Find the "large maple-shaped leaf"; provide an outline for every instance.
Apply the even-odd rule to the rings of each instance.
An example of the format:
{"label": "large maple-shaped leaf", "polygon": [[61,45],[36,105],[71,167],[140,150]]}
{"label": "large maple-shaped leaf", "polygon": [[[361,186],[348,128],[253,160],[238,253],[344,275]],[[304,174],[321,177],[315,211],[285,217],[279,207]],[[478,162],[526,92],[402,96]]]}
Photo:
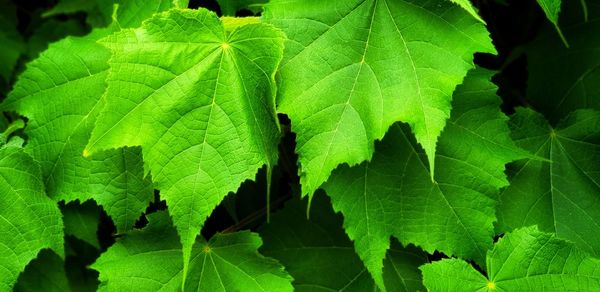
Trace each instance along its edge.
{"label": "large maple-shaped leaf", "polygon": [[48,195],[57,201],[64,200],[68,202],[76,200],[85,201],[92,198],[100,204],[113,219],[120,233],[132,228],[136,220],[153,198],[153,191],[150,179],[144,177],[141,152],[138,148],[126,148],[107,151],[88,158],[83,157],[84,150],[95,122],[104,104],[103,95],[106,89],[106,80],[108,73],[109,50],[96,43],[97,39],[121,28],[140,25],[143,20],[161,9],[171,7],[169,3],[139,9],[133,4],[140,1],[128,1],[118,11],[116,23],[104,30],[94,30],[90,35],[83,37],[69,37],[52,45],[35,60],[29,63],[0,109],[4,111],[15,111],[29,118],[29,122],[25,131],[30,138],[25,148],[41,165],[44,181]]}
{"label": "large maple-shaped leaf", "polygon": [[491,72],[480,69],[471,72],[454,95],[452,116],[440,138],[436,162],[440,166],[435,176],[435,182],[431,182],[420,148],[413,142],[409,132],[398,126],[393,126],[382,142],[377,147],[373,160],[352,168],[344,166],[337,170],[323,187],[332,199],[334,209],[344,214],[344,228],[355,244],[356,250],[380,287],[383,287],[382,270],[384,256],[390,242],[390,236],[394,236],[404,244],[414,243],[430,252],[437,250],[449,254],[473,259],[479,263],[483,263],[486,251],[492,245],[494,216],[497,191],[508,183],[503,171],[505,164],[521,157],[522,153],[510,139],[507,118],[499,109],[500,99],[494,94],[497,88],[490,82]]}
{"label": "large maple-shaped leaf", "polygon": [[568,242],[557,238],[554,234],[539,232],[536,227],[526,227],[505,235],[487,255],[487,278],[466,262],[458,259],[446,259],[422,266],[424,282],[429,291],[596,291],[600,290],[600,260],[591,257]]}
{"label": "large maple-shaped leaf", "polygon": [[[528,61],[528,76],[527,99],[534,108],[542,113],[553,123],[563,118],[569,113],[577,109],[588,108],[600,109],[600,60],[598,53],[600,46],[600,1],[587,1],[587,8],[584,14],[580,1],[564,1],[563,6],[564,10],[561,14],[561,25],[565,36],[568,40],[570,47],[566,47],[551,27],[547,27],[542,32],[539,37],[525,47]],[[589,13],[589,20],[585,21],[584,17],[585,13]]]}
{"label": "large maple-shaped leaf", "polygon": [[553,128],[547,122],[542,115],[530,110],[520,109],[511,119],[511,126],[514,138],[520,146],[548,160],[523,160],[511,165],[511,185],[501,193],[498,214],[501,232],[524,226],[538,225],[541,230],[548,232],[554,232],[560,237],[565,238],[575,243],[581,248],[597,256],[600,255],[600,186],[600,111],[582,110],[574,112]]}
{"label": "large maple-shaped leaf", "polygon": [[[100,272],[100,291],[120,291],[124,290],[149,291],[175,291],[182,288],[183,274],[182,251],[176,230],[172,227],[168,214],[161,212],[148,216],[149,224],[141,231],[135,230],[123,237],[97,260],[91,267]],[[247,232],[238,232],[230,234],[216,234],[210,241],[199,240],[193,248],[189,274],[185,283],[184,291],[292,291],[291,278],[276,261],[262,256],[256,251],[262,243],[258,234]]]}
{"label": "large maple-shaped leaf", "polygon": [[140,29],[122,31],[103,39],[102,43],[111,49],[113,53],[106,97],[106,106],[95,127],[88,145],[90,152],[116,147],[142,145],[145,162],[168,205],[183,244],[185,262],[189,261],[190,249],[206,218],[228,193],[236,190],[243,181],[253,178],[259,168],[266,164],[272,166],[276,160],[279,131],[274,108],[274,73],[283,54],[283,34],[268,24],[248,24],[228,32],[214,13],[202,10],[172,10],[149,19]]}
{"label": "large maple-shaped leaf", "polygon": [[46,248],[50,248],[60,255],[64,256],[63,241],[63,227],[62,216],[55,202],[48,198],[45,193],[39,166],[33,159],[19,148],[14,146],[6,146],[0,149],[0,291],[9,291],[27,264],[36,257],[39,251]]}
{"label": "large maple-shaped leaf", "polygon": [[292,130],[297,133],[296,149],[301,167],[302,193],[310,195],[326,181],[332,170],[342,163],[355,165],[371,158],[375,140],[381,139],[393,122],[402,121],[408,123],[426,152],[433,175],[436,143],[449,115],[452,92],[471,68],[474,52],[495,52],[483,25],[460,7],[447,1],[400,1],[378,0],[327,1],[273,0],[266,6],[265,19],[287,33],[286,52],[278,74],[278,110],[288,115],[292,122]]}
{"label": "large maple-shaped leaf", "polygon": [[[376,287],[372,278],[355,252],[352,244],[342,227],[342,218],[332,210],[329,200],[322,194],[317,194],[311,204],[311,214],[310,219],[306,219],[307,202],[295,199],[287,204],[283,210],[273,215],[270,222],[263,225],[259,231],[265,243],[261,248],[261,252],[280,261],[294,279],[294,288],[298,291],[375,291]],[[383,275],[386,288],[391,291],[411,291],[424,290],[418,266],[428,261],[425,253],[413,247],[409,248],[402,248],[396,242],[388,252],[385,261]]]}

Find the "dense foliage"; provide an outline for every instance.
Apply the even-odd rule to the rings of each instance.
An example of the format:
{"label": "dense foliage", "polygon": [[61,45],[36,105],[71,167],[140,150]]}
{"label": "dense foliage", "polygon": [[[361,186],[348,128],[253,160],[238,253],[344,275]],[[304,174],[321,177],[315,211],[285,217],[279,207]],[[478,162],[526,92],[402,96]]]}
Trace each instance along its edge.
{"label": "dense foliage", "polygon": [[520,0],[331,0],[222,0],[216,1],[148,0],[0,0],[0,112],[0,291],[377,291],[600,291],[600,1]]}

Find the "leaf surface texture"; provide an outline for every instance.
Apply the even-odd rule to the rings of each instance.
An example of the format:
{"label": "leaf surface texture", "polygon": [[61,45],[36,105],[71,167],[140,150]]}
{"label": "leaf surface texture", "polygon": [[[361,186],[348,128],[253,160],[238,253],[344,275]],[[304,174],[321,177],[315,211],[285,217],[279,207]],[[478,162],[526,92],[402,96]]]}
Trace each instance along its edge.
{"label": "leaf surface texture", "polygon": [[500,231],[507,231],[520,227],[536,225],[544,232],[554,232],[560,237],[570,240],[583,249],[597,256],[600,254],[600,214],[600,112],[593,110],[579,110],[570,115],[553,128],[548,123],[542,115],[531,110],[520,109],[511,119],[511,126],[514,139],[518,145],[543,159],[527,159],[515,163],[510,167],[511,185],[501,193],[498,214]]}
{"label": "leaf surface texture", "polygon": [[377,148],[373,160],[352,168],[342,167],[334,173],[324,188],[331,198],[335,210],[343,213],[345,230],[355,243],[355,248],[379,286],[383,286],[382,270],[385,254],[390,245],[390,236],[394,236],[403,244],[414,244],[429,252],[436,250],[449,254],[472,259],[480,263],[484,263],[486,250],[492,246],[494,214],[498,189],[509,184],[503,171],[505,164],[521,157],[525,154],[510,140],[507,117],[499,111],[499,100],[495,93],[497,89],[489,80],[492,72],[478,69],[469,74],[464,84],[457,88],[454,98],[452,115],[440,139],[435,163],[440,166],[433,183],[428,177],[427,165],[424,161],[422,150],[414,142],[409,132],[399,126],[394,126]]}
{"label": "leaf surface texture", "polygon": [[303,194],[310,195],[326,181],[332,171],[340,164],[356,165],[372,157],[375,140],[380,140],[394,122],[401,121],[409,124],[427,154],[433,177],[436,142],[450,114],[452,92],[473,66],[473,53],[478,52],[495,52],[489,37],[483,25],[460,7],[448,1],[401,1],[379,0],[327,1],[293,1],[273,0],[265,8],[264,19],[282,29],[288,37],[284,59],[278,73],[278,110],[288,115],[292,122],[292,130],[297,134],[296,138]]}
{"label": "leaf surface texture", "polygon": [[[182,251],[176,230],[172,226],[168,214],[164,212],[149,215],[149,225],[142,230],[134,230],[114,245],[97,260],[92,267],[100,272],[101,285],[99,291],[120,291],[127,289],[150,291],[173,291],[181,288],[183,277]],[[261,256],[257,250],[263,242],[257,234],[248,232],[238,232],[230,234],[217,234],[207,242],[202,239],[197,242],[192,251],[192,258],[185,286],[185,291],[292,291],[291,278],[275,260]]]}
{"label": "leaf surface texture", "polygon": [[600,260],[591,257],[568,242],[557,238],[555,235],[538,231],[536,227],[526,227],[514,231],[504,236],[487,255],[487,263],[486,267],[488,279],[464,261],[456,259],[446,259],[422,266],[425,286],[431,291],[579,291],[595,291],[600,289]]}
{"label": "leaf surface texture", "polygon": [[97,122],[88,145],[89,152],[126,146],[142,146],[145,164],[162,196],[166,201],[183,243],[185,263],[189,261],[191,248],[206,218],[228,193],[236,190],[243,181],[253,179],[258,169],[264,165],[273,165],[276,160],[279,130],[274,107],[274,72],[282,57],[283,45],[281,32],[271,26],[263,24],[249,24],[228,32],[215,14],[206,10],[175,10],[153,16],[139,28],[120,31],[100,41],[112,51],[105,107]]}
{"label": "leaf surface texture", "polygon": [[16,281],[19,275],[30,261],[36,258],[39,252],[43,249],[49,248],[64,257],[64,240],[62,216],[58,207],[45,193],[39,166],[33,159],[19,148],[14,146],[5,146],[0,149],[0,254],[2,259],[0,263],[0,291],[9,291]]}

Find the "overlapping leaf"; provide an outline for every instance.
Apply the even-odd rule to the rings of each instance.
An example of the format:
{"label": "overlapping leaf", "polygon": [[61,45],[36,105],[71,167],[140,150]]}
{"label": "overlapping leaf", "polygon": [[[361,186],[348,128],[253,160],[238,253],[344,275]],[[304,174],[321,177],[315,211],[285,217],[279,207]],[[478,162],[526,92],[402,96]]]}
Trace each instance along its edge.
{"label": "overlapping leaf", "polygon": [[504,236],[487,255],[487,278],[476,270],[466,262],[458,259],[447,259],[425,265],[421,268],[423,272],[424,282],[429,291],[596,291],[600,289],[600,260],[591,257],[568,242],[557,238],[552,234],[539,232],[536,227],[527,227],[515,231]]}
{"label": "overlapping leaf", "polygon": [[[271,222],[262,226],[259,231],[266,244],[260,249],[264,254],[280,261],[294,278],[294,288],[298,291],[371,291],[377,290],[375,284],[366,268],[354,251],[352,244],[342,228],[342,218],[332,211],[328,198],[321,194],[316,196],[311,205],[311,213],[310,220],[306,218],[306,203],[296,199],[286,205],[283,210],[273,215]],[[423,252],[415,248],[403,248],[395,244],[393,248],[389,250],[385,262],[383,274],[385,285],[390,291],[412,291],[423,290],[420,273],[417,267],[426,262],[427,258]]]}
{"label": "overlapping leaf", "polygon": [[0,291],[9,291],[16,281],[19,275],[28,263],[35,258],[42,249],[50,248],[60,255],[64,256],[63,241],[63,227],[62,216],[58,207],[45,193],[39,166],[34,160],[19,148],[14,146],[5,146],[0,149],[0,283]]}
{"label": "overlapping leaf", "polygon": [[498,212],[500,231],[508,231],[522,226],[537,225],[542,231],[554,232],[560,237],[570,240],[583,249],[597,256],[600,255],[600,184],[600,112],[592,110],[579,110],[570,115],[553,129],[541,115],[533,111],[520,109],[511,119],[511,125],[513,136],[519,146],[547,159],[547,161],[535,160],[524,160],[513,164],[511,168],[511,185],[501,193]]}
{"label": "overlapping leaf", "polygon": [[482,18],[479,15],[477,10],[473,5],[470,0],[448,0],[460,6],[468,12],[476,19],[482,22],[484,22]]}
{"label": "overlapping leaf", "polygon": [[371,158],[375,140],[381,139],[393,122],[402,121],[408,123],[427,154],[433,175],[436,143],[449,115],[452,92],[472,67],[473,52],[495,52],[484,25],[460,7],[448,1],[400,1],[378,0],[326,1],[293,1],[273,0],[266,7],[265,20],[283,29],[289,39],[286,43],[286,52],[279,72],[278,109],[290,117],[293,131],[297,133],[297,151],[301,168],[302,193],[310,195],[326,181],[332,170],[342,163],[355,165]]}
{"label": "overlapping leaf", "polygon": [[273,76],[283,54],[283,35],[272,26],[261,24],[248,24],[228,32],[214,13],[202,10],[174,10],[154,16],[137,30],[124,30],[101,40],[113,52],[105,108],[97,122],[88,145],[89,152],[125,146],[142,146],[145,163],[168,206],[183,243],[185,263],[189,261],[191,247],[206,218],[225,196],[238,188],[241,182],[254,177],[258,169],[264,165],[273,165],[276,160],[279,131],[274,109]]}
{"label": "overlapping leaf", "polygon": [[43,291],[48,292],[60,292],[71,291],[69,285],[65,270],[65,261],[52,251],[48,250],[42,250],[36,259],[30,262],[25,269],[19,276],[17,283],[12,291],[17,292]]}
{"label": "overlapping leaf", "polygon": [[549,21],[552,23],[556,30],[564,45],[568,47],[568,43],[559,26],[558,21],[559,14],[561,9],[561,5],[562,1],[560,0],[536,0],[544,12]]}
{"label": "overlapping leaf", "polygon": [[82,204],[77,203],[79,202],[74,202],[61,207],[61,211],[63,215],[63,220],[65,228],[65,235],[70,235],[82,240],[100,250],[100,245],[97,233],[100,222],[100,213],[101,211],[98,206],[91,201],[89,201]]}
{"label": "overlapping leaf", "polygon": [[436,164],[440,166],[436,173],[435,182],[431,181],[419,147],[413,142],[409,132],[399,126],[394,126],[378,146],[372,161],[353,168],[344,166],[337,170],[323,187],[332,199],[334,209],[344,214],[344,228],[355,244],[355,248],[380,287],[383,287],[382,269],[385,253],[390,243],[390,236],[394,236],[404,244],[413,243],[430,252],[436,250],[449,254],[472,259],[479,263],[483,263],[486,251],[492,244],[495,203],[498,189],[508,184],[503,171],[505,164],[519,158],[524,154],[510,140],[507,119],[499,110],[499,100],[495,93],[497,88],[490,82],[491,72],[479,69],[471,72],[454,95],[452,116],[440,138]]}
{"label": "overlapping leaf", "polygon": [[[47,11],[42,15],[45,17],[49,17],[62,14],[70,14],[79,12],[83,12],[87,13],[87,17],[86,21],[91,25],[95,27],[106,27],[111,23],[111,19],[113,8],[113,0],[59,0],[57,4],[51,9]],[[129,0],[123,1],[128,2]]]}
{"label": "overlapping leaf", "polygon": [[156,0],[149,2],[146,0],[127,0],[125,1],[120,1],[118,10],[116,10],[119,27],[124,28],[135,28],[140,26],[143,20],[150,18],[153,14],[168,10],[172,8],[187,8],[189,0]]}
{"label": "overlapping leaf", "polygon": [[[132,228],[135,221],[153,198],[152,185],[149,178],[144,178],[140,149],[134,148],[126,148],[107,151],[86,159],[82,154],[96,120],[104,104],[103,95],[106,89],[106,80],[108,73],[109,50],[96,43],[97,39],[123,27],[140,25],[143,20],[158,11],[148,8],[142,10],[129,8],[140,1],[127,1],[119,11],[119,23],[104,30],[96,30],[86,37],[69,37],[52,45],[35,60],[28,64],[27,69],[20,77],[9,96],[0,107],[4,111],[15,111],[29,118],[26,133],[29,137],[26,149],[41,165],[44,181],[48,195],[57,201],[64,200],[68,202],[76,200],[85,201],[92,198],[100,204],[113,219],[120,233]],[[162,5],[158,9],[164,9],[169,6]]]}
{"label": "overlapping leaf", "polygon": [[[570,47],[566,48],[552,29],[545,29],[539,37],[526,47],[528,62],[528,82],[527,97],[532,106],[541,112],[553,123],[559,121],[569,113],[577,109],[588,108],[600,109],[600,60],[598,52],[600,45],[600,1],[588,1],[584,8],[579,1],[564,1],[564,10],[561,14],[561,21],[564,34],[568,40]],[[589,13],[589,20],[584,19]]]}
{"label": "overlapping leaf", "polygon": [[[141,290],[146,291],[173,291],[181,289],[183,277],[182,249],[176,231],[171,225],[168,215],[164,212],[150,215],[148,227],[141,231],[135,230],[121,239],[99,258],[92,267],[100,272],[101,285],[99,291]],[[248,232],[239,232],[231,234],[217,234],[209,241],[199,240],[193,248],[189,274],[185,283],[185,291],[292,291],[291,278],[276,261],[262,256],[256,251],[262,243],[259,235]]]}
{"label": "overlapping leaf", "polygon": [[261,11],[264,4],[268,2],[267,0],[217,0],[220,8],[223,15],[230,16],[235,16],[237,12],[243,9],[249,10],[255,13]]}
{"label": "overlapping leaf", "polygon": [[2,7],[2,11],[0,11],[0,43],[4,45],[1,51],[0,49],[0,77],[7,81],[12,75],[13,70],[20,55],[24,51],[24,46],[22,38],[17,31],[17,15],[15,6],[7,0],[0,0],[0,7]]}
{"label": "overlapping leaf", "polygon": [[70,19],[66,21],[61,21],[53,18],[46,20],[42,23],[33,31],[31,36],[27,40],[27,45],[26,56],[28,60],[32,60],[38,57],[40,53],[47,49],[50,43],[55,42],[68,36],[84,36],[88,31],[75,19]]}

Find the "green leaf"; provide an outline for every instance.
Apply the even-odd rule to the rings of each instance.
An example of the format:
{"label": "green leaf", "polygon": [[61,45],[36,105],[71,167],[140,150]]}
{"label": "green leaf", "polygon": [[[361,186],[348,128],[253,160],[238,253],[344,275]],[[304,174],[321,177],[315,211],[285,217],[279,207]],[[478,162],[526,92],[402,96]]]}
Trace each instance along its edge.
{"label": "green leaf", "polygon": [[538,3],[546,15],[548,19],[552,23],[556,26],[557,24],[558,26],[558,17],[560,12],[561,6],[561,0],[537,0]]}
{"label": "green leaf", "polygon": [[416,268],[428,261],[427,255],[420,249],[413,247],[415,246],[402,247],[398,241],[392,240],[391,246],[384,261],[383,274],[383,279],[387,290],[392,291],[426,291],[422,283],[422,273]]}
{"label": "green leaf", "polygon": [[489,281],[480,273],[476,270],[468,263],[463,260],[457,259],[445,259],[422,266],[421,269],[423,271],[424,283],[428,290],[433,292],[440,291],[467,291],[490,292],[495,291],[495,286],[492,285],[488,286]]}
{"label": "green leaf", "polygon": [[562,0],[536,0],[541,7],[549,21],[553,24],[559,36],[563,42],[566,47],[570,47],[558,24],[558,17],[560,12]]}
{"label": "green leaf", "polygon": [[[294,279],[294,287],[296,291],[374,291],[377,287],[360,259],[356,254],[350,241],[342,228],[342,218],[333,212],[328,198],[321,194],[316,194],[311,204],[311,213],[310,220],[306,218],[307,202],[294,199],[281,211],[274,214],[271,223],[265,224],[258,230],[265,242],[261,252],[280,261]],[[423,252],[414,248],[401,248],[397,242],[389,252],[385,262],[384,275],[386,287],[392,291],[410,291],[423,290],[420,273],[417,267],[426,262],[427,258]]]}
{"label": "green leaf", "polygon": [[323,187],[332,199],[334,209],[344,214],[344,228],[355,244],[355,248],[381,289],[383,285],[382,271],[384,254],[389,247],[390,236],[394,236],[404,244],[412,243],[429,252],[437,250],[452,255],[473,259],[479,263],[484,263],[485,251],[492,245],[495,204],[498,190],[508,184],[504,171],[504,164],[523,157],[523,151],[517,148],[511,140],[506,122],[508,118],[499,111],[500,100],[495,94],[497,88],[489,81],[493,72],[480,69],[470,72],[463,85],[457,88],[454,96],[452,116],[440,138],[436,159],[439,166],[434,183],[430,180],[423,154],[406,129],[402,130],[400,126],[393,126],[384,139],[377,147],[373,160],[352,168],[344,166],[337,170]]}
{"label": "green leaf", "polygon": [[[100,291],[120,291],[127,289],[150,291],[174,291],[181,288],[183,271],[182,251],[176,231],[172,226],[167,213],[161,212],[149,216],[149,225],[141,231],[135,230],[123,237],[97,260],[92,267],[100,272]],[[261,239],[257,234],[248,232],[239,232],[230,234],[217,234],[209,241],[199,240],[194,247],[190,264],[190,272],[186,281],[185,290],[196,291],[292,291],[291,278],[284,272],[283,267],[273,260],[260,255],[257,251],[261,244]]]}
{"label": "green leaf", "polygon": [[30,262],[25,269],[19,276],[17,283],[14,288],[13,292],[28,291],[62,292],[66,291],[70,291],[68,280],[65,271],[65,262],[55,253],[49,250],[42,250],[36,259]]}
{"label": "green leaf", "polygon": [[256,14],[261,11],[264,4],[268,2],[268,0],[217,0],[220,8],[223,15],[230,16],[235,16],[237,12],[243,9],[247,9]]}
{"label": "green leaf", "polygon": [[[13,90],[0,108],[5,111],[11,110],[30,118],[25,131],[30,138],[25,150],[40,162],[47,194],[56,201],[67,201],[95,199],[115,221],[119,232],[131,229],[135,221],[153,198],[152,186],[149,179],[144,179],[140,149],[122,149],[104,152],[89,159],[82,155],[94,123],[103,104],[102,96],[105,90],[105,80],[107,76],[109,52],[101,46],[95,43],[93,37],[76,38],[70,37],[54,44],[37,59],[28,64],[26,71],[20,76]],[[48,100],[52,100],[52,107],[48,107]]]}
{"label": "green leaf", "polygon": [[118,25],[122,28],[136,28],[141,26],[143,20],[150,18],[154,14],[159,12],[166,11],[172,8],[183,8],[187,7],[189,1],[185,0],[155,0],[151,2],[151,6],[147,0],[128,0],[119,2],[119,7],[116,13]]}
{"label": "green leaf", "polygon": [[138,9],[133,6],[122,5],[118,11],[117,24],[105,29],[97,29],[85,37],[69,37],[53,44],[35,60],[29,63],[26,70],[19,78],[12,91],[0,107],[4,111],[14,111],[29,118],[29,122],[25,132],[30,138],[25,150],[41,163],[44,182],[49,196],[57,201],[94,200],[105,209],[115,222],[118,232],[123,232],[131,229],[137,219],[154,197],[152,185],[149,177],[144,177],[140,148],[126,148],[108,151],[86,158],[88,154],[84,150],[95,122],[106,101],[101,97],[105,94],[110,51],[95,42],[98,38],[128,25],[139,25],[143,19],[147,18],[159,9],[165,9],[169,7],[157,7]]}
{"label": "green leaf", "polygon": [[[452,2],[460,6],[472,15],[474,18],[483,23],[485,23],[485,22],[479,15],[477,10],[472,4],[470,0],[449,0]],[[542,1],[544,0],[540,0]]]}
{"label": "green leaf", "polygon": [[228,34],[215,13],[202,10],[172,10],[149,19],[139,29],[122,31],[101,40],[113,52],[105,108],[97,122],[88,145],[89,152],[118,147],[141,145],[146,165],[167,203],[183,245],[185,263],[189,262],[191,248],[206,218],[228,193],[236,190],[243,181],[253,178],[260,167],[266,164],[272,166],[276,161],[278,143],[280,134],[274,108],[274,73],[283,54],[283,35],[270,25],[252,24],[240,27]]}
{"label": "green leaf", "polygon": [[57,205],[45,195],[39,167],[37,163],[20,149],[12,146],[0,147],[0,259],[0,291],[8,291],[15,283],[19,275],[28,263],[35,258],[42,249],[50,248],[64,258],[63,237],[63,226],[62,217]]}
{"label": "green leaf", "polygon": [[82,204],[74,202],[68,204],[61,208],[65,229],[65,235],[71,235],[84,241],[100,250],[100,246],[97,233],[100,222],[100,214],[101,210],[91,201],[88,201]]}
{"label": "green leaf", "polygon": [[[113,10],[113,0],[59,0],[57,4],[51,9],[42,14],[43,17],[50,17],[62,14],[71,14],[79,12],[83,12],[87,13],[87,23],[94,27],[106,27],[111,23]],[[122,2],[128,2],[128,0]]]}
{"label": "green leaf", "polygon": [[505,235],[487,255],[487,279],[465,261],[454,259],[446,259],[422,266],[424,282],[429,291],[596,291],[600,289],[600,260],[591,257],[568,242],[557,238],[552,234],[539,232],[536,227],[526,227]]}
{"label": "green leaf", "polygon": [[542,115],[530,110],[519,109],[511,119],[511,126],[514,138],[519,146],[547,159],[546,161],[530,159],[514,163],[511,168],[511,185],[501,193],[498,212],[500,231],[508,231],[516,228],[536,224],[542,231],[554,232],[560,237],[574,242],[578,247],[600,257],[600,235],[597,231],[600,226],[600,152],[600,112],[592,110],[581,110],[573,113],[553,128],[547,122]]}
{"label": "green leaf", "polygon": [[381,139],[393,123],[400,121],[408,123],[428,155],[432,178],[433,176],[436,142],[449,116],[452,92],[473,65],[473,52],[495,52],[484,25],[474,19],[463,9],[447,1],[399,1],[377,0],[327,1],[273,0],[265,8],[265,20],[281,28],[287,34],[286,51],[278,76],[278,110],[288,115],[292,122],[292,130],[297,134],[296,149],[301,167],[302,194],[311,195],[327,180],[332,170],[341,164],[355,165],[371,158],[374,148],[374,141]]}
{"label": "green leaf", "polygon": [[565,1],[563,5],[564,10],[561,14],[561,20],[563,32],[569,39],[570,48],[566,48],[549,26],[541,33],[539,37],[525,47],[527,55],[529,76],[528,76],[527,99],[531,106],[542,113],[553,123],[558,121],[574,110],[586,108],[600,109],[600,59],[597,54],[600,49],[600,20],[600,3],[596,1],[588,1],[590,21],[585,22],[579,1]]}
{"label": "green leaf", "polygon": [[26,53],[27,59],[31,60],[37,58],[39,54],[48,48],[49,44],[55,42],[68,36],[82,36],[87,32],[85,27],[83,27],[79,21],[75,19],[70,19],[63,21],[51,18],[51,19],[46,20],[37,27],[27,41],[27,51]]}
{"label": "green leaf", "polygon": [[352,243],[344,232],[341,218],[333,212],[328,198],[320,194],[316,194],[310,209],[311,215],[309,220],[306,216],[307,201],[295,198],[285,206],[283,210],[272,215],[270,223],[266,223],[258,230],[265,243],[260,250],[265,255],[276,259],[282,263],[293,278],[294,290],[299,291],[373,291],[375,287],[372,279],[353,249]]}
{"label": "green leaf", "polygon": [[236,290],[253,291],[293,291],[292,278],[284,270],[283,266],[276,261],[262,256],[256,251],[263,244],[258,234],[247,232],[239,232],[230,234],[218,234],[212,237],[209,242],[200,241],[195,252],[191,263],[190,274],[186,283],[186,290],[201,291],[232,291]]}

